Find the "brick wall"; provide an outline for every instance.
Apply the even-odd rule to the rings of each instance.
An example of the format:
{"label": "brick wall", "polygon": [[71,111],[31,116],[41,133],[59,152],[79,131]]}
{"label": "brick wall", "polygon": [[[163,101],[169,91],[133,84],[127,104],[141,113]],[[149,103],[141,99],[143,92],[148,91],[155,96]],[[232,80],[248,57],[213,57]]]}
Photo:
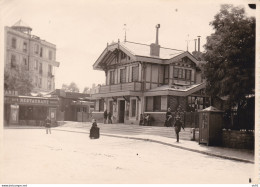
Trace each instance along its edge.
{"label": "brick wall", "polygon": [[250,131],[249,132],[243,131],[237,131],[233,130],[231,131],[227,130],[223,130],[222,133],[222,145],[225,147],[233,148],[244,149],[254,149],[254,132]]}

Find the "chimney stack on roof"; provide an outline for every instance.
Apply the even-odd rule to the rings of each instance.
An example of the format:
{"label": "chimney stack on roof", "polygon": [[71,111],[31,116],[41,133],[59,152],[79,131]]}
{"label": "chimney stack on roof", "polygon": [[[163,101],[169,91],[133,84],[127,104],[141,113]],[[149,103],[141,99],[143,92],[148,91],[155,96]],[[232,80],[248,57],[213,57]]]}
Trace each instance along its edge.
{"label": "chimney stack on roof", "polygon": [[198,36],[198,52],[200,52],[200,37],[202,36]]}
{"label": "chimney stack on roof", "polygon": [[196,47],[196,43],[197,39],[194,39],[195,43],[195,51],[197,51]]}
{"label": "chimney stack on roof", "polygon": [[157,24],[156,27],[156,40],[154,44],[153,42],[150,46],[150,55],[153,56],[158,56],[159,58],[160,52],[160,48],[159,41],[158,36],[159,38],[159,32],[160,24]]}

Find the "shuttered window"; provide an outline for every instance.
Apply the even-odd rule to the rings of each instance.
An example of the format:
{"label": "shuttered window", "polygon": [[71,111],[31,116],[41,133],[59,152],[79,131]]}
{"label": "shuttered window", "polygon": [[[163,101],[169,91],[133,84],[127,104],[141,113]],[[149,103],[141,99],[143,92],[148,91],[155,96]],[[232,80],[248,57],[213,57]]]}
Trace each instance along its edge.
{"label": "shuttered window", "polygon": [[146,111],[153,111],[153,97],[146,97]]}
{"label": "shuttered window", "polygon": [[136,99],[132,99],[131,102],[131,117],[135,117],[136,115]]}
{"label": "shuttered window", "polygon": [[153,105],[153,111],[161,111],[161,96],[155,96],[153,97],[154,103],[153,102],[154,107]]}
{"label": "shuttered window", "polygon": [[110,85],[114,84],[115,83],[114,72],[115,71],[110,71]]}
{"label": "shuttered window", "polygon": [[126,69],[120,69],[120,83],[125,83],[126,81]]}
{"label": "shuttered window", "polygon": [[139,71],[138,66],[135,67],[132,67],[132,82],[134,82],[138,81],[139,77],[138,75],[139,75],[138,69]]}

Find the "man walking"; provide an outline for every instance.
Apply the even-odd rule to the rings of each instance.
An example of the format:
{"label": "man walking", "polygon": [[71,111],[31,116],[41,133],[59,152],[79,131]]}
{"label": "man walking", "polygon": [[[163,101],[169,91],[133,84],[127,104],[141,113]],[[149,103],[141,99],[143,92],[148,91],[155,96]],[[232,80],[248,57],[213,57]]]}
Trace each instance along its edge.
{"label": "man walking", "polygon": [[104,113],[104,124],[106,124],[108,115],[107,110],[105,110]]}
{"label": "man walking", "polygon": [[181,130],[182,127],[184,131],[185,130],[181,121],[181,119],[179,115],[177,115],[175,119],[176,119],[175,124],[174,122],[174,126],[176,134],[177,142],[179,142],[179,133]]}
{"label": "man walking", "polygon": [[48,115],[45,121],[46,133],[47,135],[49,131],[50,135],[51,133],[51,121]]}

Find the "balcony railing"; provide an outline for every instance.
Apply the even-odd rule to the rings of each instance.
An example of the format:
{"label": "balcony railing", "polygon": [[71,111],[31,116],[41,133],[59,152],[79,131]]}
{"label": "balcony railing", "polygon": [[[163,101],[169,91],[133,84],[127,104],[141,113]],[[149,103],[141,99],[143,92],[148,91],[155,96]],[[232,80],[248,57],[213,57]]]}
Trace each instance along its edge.
{"label": "balcony railing", "polygon": [[141,91],[142,89],[142,83],[140,82],[131,82],[129,83],[122,83],[118,84],[110,85],[101,86],[99,89],[99,93],[118,92],[116,91]]}

